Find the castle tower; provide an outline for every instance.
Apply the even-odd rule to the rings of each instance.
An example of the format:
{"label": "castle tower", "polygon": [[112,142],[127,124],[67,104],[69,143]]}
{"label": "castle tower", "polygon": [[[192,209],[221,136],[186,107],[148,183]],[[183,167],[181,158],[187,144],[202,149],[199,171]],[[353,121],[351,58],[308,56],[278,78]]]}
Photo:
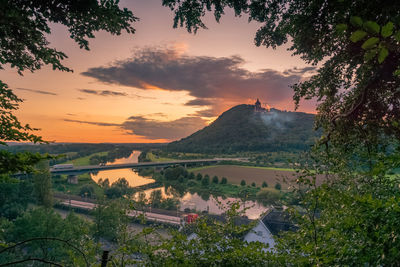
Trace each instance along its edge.
{"label": "castle tower", "polygon": [[257,100],[255,104],[255,111],[259,112],[262,111],[261,103],[260,102],[258,98],[257,99]]}

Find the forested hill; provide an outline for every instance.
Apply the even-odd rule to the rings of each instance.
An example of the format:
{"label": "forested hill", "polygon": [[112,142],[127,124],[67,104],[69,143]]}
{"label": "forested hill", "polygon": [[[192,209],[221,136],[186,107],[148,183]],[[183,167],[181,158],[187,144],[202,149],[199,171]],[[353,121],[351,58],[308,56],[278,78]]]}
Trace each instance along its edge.
{"label": "forested hill", "polygon": [[296,151],[309,149],[318,135],[313,129],[314,115],[300,112],[289,112],[272,109],[268,111],[264,110],[257,112],[254,105],[246,105],[242,104],[234,107],[225,112],[216,120],[208,126],[181,140],[170,143],[166,148],[170,151],[210,153],[231,153],[239,151]]}

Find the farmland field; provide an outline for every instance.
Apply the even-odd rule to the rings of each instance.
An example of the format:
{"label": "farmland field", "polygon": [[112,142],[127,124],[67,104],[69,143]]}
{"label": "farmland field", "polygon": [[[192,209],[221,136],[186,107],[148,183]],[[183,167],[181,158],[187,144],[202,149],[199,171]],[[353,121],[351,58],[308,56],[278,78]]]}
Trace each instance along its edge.
{"label": "farmland field", "polygon": [[[244,166],[226,165],[218,165],[216,166],[210,166],[192,169],[191,171],[195,173],[195,174],[200,173],[204,176],[204,175],[208,174],[211,178],[216,175],[221,179],[222,177],[226,177],[229,183],[236,184],[240,184],[241,180],[245,180],[248,185],[255,182],[257,186],[261,186],[264,181],[268,184],[269,187],[273,187],[278,182],[282,184],[282,189],[286,189],[289,185],[283,181],[284,177],[287,180],[291,180],[295,178],[296,174],[294,170],[286,169],[271,168],[253,167]],[[317,176],[317,183],[321,182],[323,178],[322,176]]]}

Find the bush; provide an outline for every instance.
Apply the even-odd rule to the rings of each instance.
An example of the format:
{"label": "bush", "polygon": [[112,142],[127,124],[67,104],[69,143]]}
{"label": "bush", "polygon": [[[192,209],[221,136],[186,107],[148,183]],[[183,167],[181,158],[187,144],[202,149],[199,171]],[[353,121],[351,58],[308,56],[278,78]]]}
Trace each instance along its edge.
{"label": "bush", "polygon": [[267,181],[266,183],[265,180],[262,184],[263,189],[264,188],[268,187]]}
{"label": "bush", "polygon": [[277,190],[281,190],[281,184],[280,183],[276,183],[275,186],[276,191]]}
{"label": "bush", "polygon": [[194,181],[189,181],[187,184],[188,187],[192,187],[197,185],[198,184]]}
{"label": "bush", "polygon": [[245,186],[246,185],[246,181],[244,180],[242,180],[240,184],[241,186]]}
{"label": "bush", "polygon": [[259,201],[266,205],[273,205],[278,203],[281,195],[280,192],[276,191],[277,190],[266,188],[264,188],[257,192],[256,196]]}
{"label": "bush", "polygon": [[251,185],[252,187],[256,187],[256,185],[254,181]]}
{"label": "bush", "polygon": [[195,175],[192,171],[188,176],[188,179],[192,180],[195,179]]}
{"label": "bush", "polygon": [[215,176],[212,178],[212,182],[216,184],[218,184],[219,181],[217,176]]}
{"label": "bush", "polygon": [[227,184],[227,178],[226,177],[222,177],[221,182],[219,183],[223,184]]}
{"label": "bush", "polygon": [[93,196],[94,194],[94,189],[92,185],[85,185],[81,187],[80,192],[80,196],[85,197],[89,197],[89,198]]}
{"label": "bush", "polygon": [[198,173],[196,177],[197,180],[200,181],[201,181],[203,177],[201,173]]}
{"label": "bush", "polygon": [[208,175],[206,175],[201,181],[203,186],[206,186],[210,184],[210,180]]}
{"label": "bush", "polygon": [[185,182],[184,181],[184,176],[182,175],[181,174],[178,178],[178,182],[181,183]]}

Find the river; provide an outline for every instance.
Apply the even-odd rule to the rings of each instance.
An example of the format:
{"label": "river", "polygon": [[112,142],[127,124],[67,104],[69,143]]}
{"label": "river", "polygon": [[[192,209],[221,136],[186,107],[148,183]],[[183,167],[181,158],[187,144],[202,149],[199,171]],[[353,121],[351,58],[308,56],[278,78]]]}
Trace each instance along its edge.
{"label": "river", "polygon": [[[238,198],[230,198],[215,197],[211,195],[205,196],[200,196],[196,193],[191,193],[187,192],[179,199],[180,203],[180,208],[182,211],[188,208],[188,209],[195,210],[200,212],[207,211],[211,214],[220,214],[224,212],[229,204],[236,201],[240,201]],[[135,171],[129,168],[127,169],[121,169],[100,171],[96,174],[91,174],[92,179],[97,182],[100,179],[104,179],[108,178],[111,184],[121,178],[125,178],[131,187],[135,187],[147,184],[153,183],[155,180],[150,177],[145,177],[141,176]],[[241,201],[241,202],[242,208],[246,208],[245,215],[250,219],[257,219],[260,215],[269,209],[256,201]],[[116,159],[115,161],[106,163],[107,165],[121,163],[137,163],[141,151],[133,151],[129,157]],[[157,190],[161,190],[163,198],[171,198],[174,196],[166,192],[164,187],[150,189],[142,191],[149,197],[150,197],[151,192]]]}
{"label": "river", "polygon": [[[91,174],[91,178],[97,183],[101,179],[106,180],[104,179],[109,179],[110,183],[111,184],[115,182],[120,178],[125,178],[128,182],[131,187],[135,187],[144,185],[149,184],[156,181],[150,177],[142,176],[139,175],[138,172],[130,168],[125,168],[127,169],[122,169],[106,170]],[[141,152],[142,151],[133,151],[129,157],[121,158],[117,159],[112,162],[107,162],[106,165],[114,164],[129,163],[138,163],[138,158]]]}

